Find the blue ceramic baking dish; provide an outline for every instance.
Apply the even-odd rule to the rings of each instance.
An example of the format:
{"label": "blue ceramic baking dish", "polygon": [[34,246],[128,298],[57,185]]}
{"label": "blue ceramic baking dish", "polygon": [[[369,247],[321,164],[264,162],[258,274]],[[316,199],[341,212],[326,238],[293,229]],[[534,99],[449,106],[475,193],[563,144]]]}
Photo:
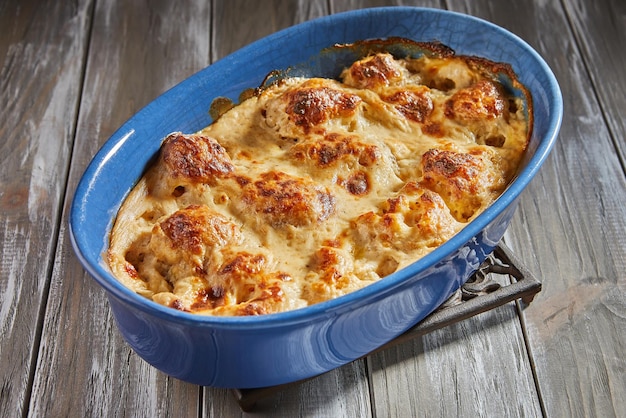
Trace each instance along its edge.
{"label": "blue ceramic baking dish", "polygon": [[[206,386],[234,388],[253,388],[280,384],[314,376],[336,368],[368,353],[402,333],[425,317],[440,305],[473,273],[501,239],[515,210],[520,194],[535,175],[553,147],[562,119],[562,97],[555,77],[542,58],[521,39],[494,24],[466,15],[435,9],[391,7],[366,9],[319,18],[275,33],[244,48],[204,69],[165,93],[128,120],[104,145],[87,168],[76,190],[70,213],[70,236],[76,253],[83,266],[105,291],[121,334],[136,353],[156,368],[176,378]],[[260,85],[268,73],[277,69],[288,69],[312,76],[337,76],[338,63],[332,54],[320,52],[334,44],[389,37],[402,37],[424,42],[441,41],[459,54],[475,55],[510,64],[533,97],[534,126],[526,158],[515,180],[498,200],[457,235],[422,259],[374,284],[346,296],[295,311],[254,317],[216,317],[198,316],[161,306],[134,293],[117,281],[107,267],[105,257],[110,231],[118,208],[159,148],[163,138],[172,131],[195,132],[212,122],[208,110],[216,97],[227,97],[235,100],[243,90]]]}

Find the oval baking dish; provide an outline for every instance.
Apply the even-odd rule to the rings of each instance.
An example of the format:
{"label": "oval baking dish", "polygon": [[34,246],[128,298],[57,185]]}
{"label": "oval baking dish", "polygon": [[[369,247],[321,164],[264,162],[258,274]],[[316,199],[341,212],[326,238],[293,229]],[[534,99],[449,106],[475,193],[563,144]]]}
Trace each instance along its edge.
{"label": "oval baking dish", "polygon": [[[552,148],[562,120],[562,98],[556,79],[542,58],[521,39],[499,27],[477,18],[441,10],[404,7],[366,9],[319,18],[278,32],[241,49],[192,76],[159,97],[127,121],[104,145],[87,168],[76,190],[70,213],[70,236],[76,253],[84,267],[105,290],[120,332],[132,348],[151,365],[174,377],[200,385],[235,388],[252,388],[281,384],[310,377],[343,365],[372,351],[410,328],[443,303],[478,267],[502,237],[516,208],[519,195],[535,175]],[[474,55],[495,61],[509,63],[533,97],[533,129],[526,155],[516,177],[499,199],[454,237],[418,261],[365,288],[339,298],[293,311],[254,317],[222,317],[200,316],[158,305],[122,285],[110,272],[105,259],[110,230],[120,205],[159,149],[162,138],[175,131],[196,132],[211,123],[209,110],[215,98],[225,97],[235,101],[242,91],[261,85],[267,74],[277,69],[307,76],[336,77],[341,65],[341,49],[329,48],[336,44],[392,37],[401,37],[423,42],[440,41],[462,55]]]}

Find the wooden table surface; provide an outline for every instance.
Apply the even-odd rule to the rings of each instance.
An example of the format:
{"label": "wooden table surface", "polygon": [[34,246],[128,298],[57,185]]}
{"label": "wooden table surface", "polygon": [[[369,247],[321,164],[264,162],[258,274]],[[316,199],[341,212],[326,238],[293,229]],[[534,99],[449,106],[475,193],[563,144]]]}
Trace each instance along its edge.
{"label": "wooden table surface", "polygon": [[339,0],[267,1],[263,0],[193,1],[3,0],[0,9],[0,417],[245,416],[228,390],[195,386],[163,375],[140,359],[122,339],[115,326],[103,290],[82,270],[68,239],[68,210],[76,185],[90,159],[120,124],[164,91],[232,51],[275,31],[316,17],[357,8],[397,4],[446,8],[481,17],[509,29],[535,47],[555,72],[563,91],[565,114],[559,140],[545,165],[524,194],[504,241],[543,282],[543,289],[525,309],[513,302],[355,362],[259,401],[255,414],[268,416],[431,417],[605,417],[626,416],[626,98],[626,2],[622,0],[411,1]]}

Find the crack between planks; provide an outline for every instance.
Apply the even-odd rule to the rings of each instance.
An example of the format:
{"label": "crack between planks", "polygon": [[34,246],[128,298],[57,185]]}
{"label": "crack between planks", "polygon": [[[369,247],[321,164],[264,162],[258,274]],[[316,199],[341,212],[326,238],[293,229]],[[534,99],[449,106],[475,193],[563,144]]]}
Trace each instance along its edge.
{"label": "crack between planks", "polygon": [[373,384],[373,376],[370,369],[370,358],[369,356],[362,360],[364,371],[367,378],[366,380],[367,384],[368,396],[370,404],[370,416],[375,418],[377,416],[376,411],[375,396],[375,392],[373,389],[374,385]]}
{"label": "crack between planks", "polygon": [[543,417],[547,417],[547,411],[539,382],[537,371],[536,362],[535,364],[532,348],[529,339],[529,335],[526,327],[526,323],[522,305],[523,301],[517,300],[515,302],[525,347],[528,360],[538,398],[541,411]]}

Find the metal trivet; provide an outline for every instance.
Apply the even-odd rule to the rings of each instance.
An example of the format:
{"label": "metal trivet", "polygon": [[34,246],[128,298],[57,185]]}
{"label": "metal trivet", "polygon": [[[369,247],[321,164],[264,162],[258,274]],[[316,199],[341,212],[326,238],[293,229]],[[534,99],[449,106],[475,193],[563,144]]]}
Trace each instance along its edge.
{"label": "metal trivet", "polygon": [[[519,260],[505,244],[500,242],[494,250],[474,274],[459,290],[434,312],[403,334],[368,354],[364,357],[400,344],[505,304],[512,301],[519,299],[525,304],[531,303],[537,293],[541,290],[542,284]],[[316,377],[275,386],[249,389],[230,389],[243,412],[248,412],[252,410],[258,400],[271,396],[292,385],[299,384]],[[493,278],[492,274],[509,275],[511,283],[503,286]]]}

